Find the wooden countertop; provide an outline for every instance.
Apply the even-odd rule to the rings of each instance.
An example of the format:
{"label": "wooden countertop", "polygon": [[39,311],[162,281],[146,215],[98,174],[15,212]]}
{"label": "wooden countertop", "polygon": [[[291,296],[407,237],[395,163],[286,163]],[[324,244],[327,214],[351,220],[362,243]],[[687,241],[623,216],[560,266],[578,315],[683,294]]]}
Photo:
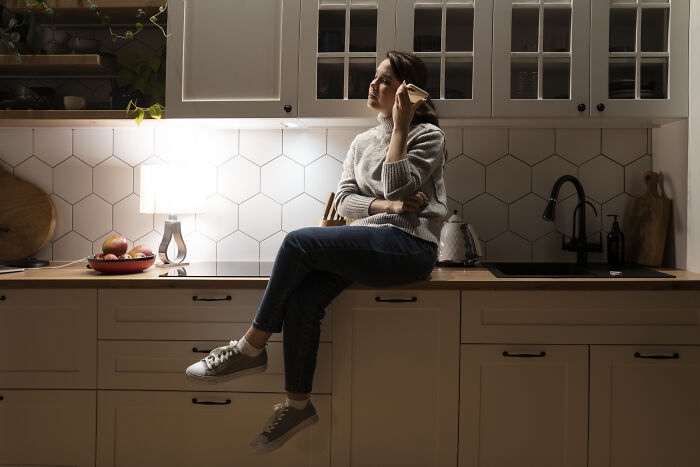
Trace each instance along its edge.
{"label": "wooden countertop", "polygon": [[[436,267],[429,280],[391,288],[400,289],[457,289],[480,290],[586,290],[700,290],[700,273],[664,268],[658,270],[677,276],[673,278],[628,279],[620,278],[496,278],[485,267],[463,268]],[[108,275],[86,268],[86,261],[55,269],[39,269],[13,273],[0,274],[0,290],[20,288],[164,288],[230,289],[232,288],[265,289],[269,277],[157,277],[164,272],[162,268],[152,267],[140,273],[119,275]],[[350,288],[366,289],[376,287],[367,287],[354,283]],[[62,263],[52,263],[53,267]]]}

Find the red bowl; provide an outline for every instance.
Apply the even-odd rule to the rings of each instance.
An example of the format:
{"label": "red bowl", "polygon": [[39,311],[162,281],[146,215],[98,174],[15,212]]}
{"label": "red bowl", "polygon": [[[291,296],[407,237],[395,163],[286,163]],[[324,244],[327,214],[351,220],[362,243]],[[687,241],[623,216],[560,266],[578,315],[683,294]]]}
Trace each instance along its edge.
{"label": "red bowl", "polygon": [[155,260],[155,255],[151,255],[143,258],[121,259],[112,260],[96,259],[92,257],[88,257],[88,263],[91,268],[97,271],[116,274],[121,273],[130,273],[143,271],[154,264]]}

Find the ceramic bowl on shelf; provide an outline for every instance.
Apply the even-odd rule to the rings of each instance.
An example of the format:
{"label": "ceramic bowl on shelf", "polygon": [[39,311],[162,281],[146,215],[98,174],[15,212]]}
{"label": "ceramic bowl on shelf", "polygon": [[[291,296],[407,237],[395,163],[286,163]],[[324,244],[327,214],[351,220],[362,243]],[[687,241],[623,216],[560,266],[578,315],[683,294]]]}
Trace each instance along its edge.
{"label": "ceramic bowl on shelf", "polygon": [[80,110],[84,108],[86,104],[86,99],[80,96],[64,96],[63,99],[64,108],[67,110]]}
{"label": "ceramic bowl on shelf", "polygon": [[89,266],[96,271],[105,273],[118,274],[139,272],[148,268],[154,264],[155,260],[155,255],[152,255],[141,258],[121,259],[111,260],[97,259],[93,257],[89,257],[87,258]]}

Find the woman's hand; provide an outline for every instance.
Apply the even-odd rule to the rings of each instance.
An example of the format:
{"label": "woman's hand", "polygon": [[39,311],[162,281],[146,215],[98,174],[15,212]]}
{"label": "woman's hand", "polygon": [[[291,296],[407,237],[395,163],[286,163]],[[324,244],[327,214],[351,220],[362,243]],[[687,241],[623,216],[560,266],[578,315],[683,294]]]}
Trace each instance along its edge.
{"label": "woman's hand", "polygon": [[406,86],[405,80],[398,88],[396,92],[394,105],[392,111],[392,115],[394,123],[394,128],[398,130],[402,130],[407,132],[416,110],[425,100],[420,100],[413,104],[411,103]]}
{"label": "woman's hand", "polygon": [[401,200],[395,201],[390,201],[387,212],[397,214],[404,212],[414,212],[422,208],[428,204],[428,198],[424,193],[420,191],[415,194],[409,196]]}

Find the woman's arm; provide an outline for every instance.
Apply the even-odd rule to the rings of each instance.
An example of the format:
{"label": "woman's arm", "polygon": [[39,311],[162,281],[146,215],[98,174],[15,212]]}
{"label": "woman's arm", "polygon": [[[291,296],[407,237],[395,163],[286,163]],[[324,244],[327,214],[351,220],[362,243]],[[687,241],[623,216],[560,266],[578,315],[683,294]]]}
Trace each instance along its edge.
{"label": "woman's arm", "polygon": [[370,206],[375,198],[362,195],[357,184],[354,171],[355,143],[353,140],[343,164],[343,169],[339,183],[336,192],[334,204],[338,213],[345,218],[362,218],[370,215]]}

